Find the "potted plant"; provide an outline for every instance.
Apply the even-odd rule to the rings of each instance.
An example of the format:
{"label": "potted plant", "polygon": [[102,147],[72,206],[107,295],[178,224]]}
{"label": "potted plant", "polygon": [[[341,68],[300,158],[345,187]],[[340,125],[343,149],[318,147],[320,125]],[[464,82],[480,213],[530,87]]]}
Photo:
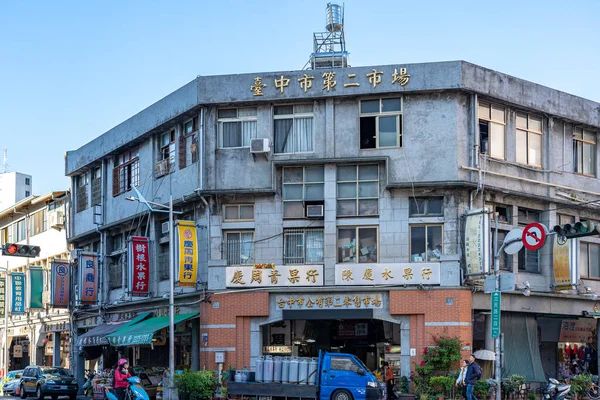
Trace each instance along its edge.
{"label": "potted plant", "polygon": [[579,374],[581,375],[576,375],[571,378],[571,393],[578,398],[588,397],[588,389],[593,383],[592,375],[588,374]]}
{"label": "potted plant", "polygon": [[503,380],[502,385],[502,390],[505,395],[505,398],[515,398],[519,396],[521,388],[525,382],[525,377],[521,375],[514,374]]}
{"label": "potted plant", "polygon": [[473,389],[473,393],[476,398],[481,399],[487,399],[489,395],[490,387],[490,385],[487,380],[478,380]]}
{"label": "potted plant", "polygon": [[438,395],[435,396],[439,399],[440,398],[451,398],[455,381],[451,376],[434,376],[430,378],[429,385],[432,391]]}
{"label": "potted plant", "polygon": [[182,400],[197,400],[212,399],[217,385],[217,379],[213,371],[201,371],[195,372],[188,370],[184,370],[182,373],[175,376],[175,387],[177,388],[179,397]]}

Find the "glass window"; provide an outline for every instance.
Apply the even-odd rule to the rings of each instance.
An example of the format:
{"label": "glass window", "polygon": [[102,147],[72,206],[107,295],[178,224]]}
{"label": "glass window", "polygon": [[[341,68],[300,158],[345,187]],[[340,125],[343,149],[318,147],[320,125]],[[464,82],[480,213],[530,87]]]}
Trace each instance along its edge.
{"label": "glass window", "polygon": [[367,216],[379,214],[379,174],[378,165],[350,165],[350,166],[337,166],[337,216]]}
{"label": "glass window", "polygon": [[300,264],[323,263],[324,253],[324,233],[323,229],[286,229],[284,232],[284,264]]}
{"label": "glass window", "polygon": [[235,232],[231,231],[226,231],[224,235],[223,257],[227,260],[227,265],[254,265],[254,231],[239,231]]}
{"label": "glass window", "polygon": [[353,372],[358,374],[362,368],[358,365],[351,359],[346,357],[342,357],[332,356],[331,359],[331,365],[330,369],[333,370],[344,371],[348,371]]}
{"label": "glass window", "polygon": [[313,152],[313,108],[312,104],[306,104],[304,105],[298,105],[274,106],[274,153],[288,153]]}
{"label": "glass window", "polygon": [[523,164],[539,167],[542,165],[542,136],[543,132],[542,123],[542,117],[524,113],[517,113],[516,122],[517,128],[516,132],[517,162]]}
{"label": "glass window", "polygon": [[378,260],[378,231],[376,227],[346,227],[342,228],[338,228],[338,238],[337,242],[338,254],[338,263],[376,263]]}
{"label": "glass window", "polygon": [[386,98],[388,99],[364,100],[360,101],[360,149],[369,149],[398,147],[402,147],[402,103],[401,98]]}
{"label": "glass window", "polygon": [[593,278],[600,278],[600,245],[591,243],[580,242],[580,274],[582,277]]}
{"label": "glass window", "polygon": [[287,167],[283,169],[283,218],[305,218],[304,207],[304,201],[324,201],[324,166],[308,166],[306,167]]}
{"label": "glass window", "polygon": [[120,154],[117,158],[115,168],[113,168],[113,197],[131,190],[131,185],[138,187],[139,185],[139,148],[135,148]]}
{"label": "glass window", "polygon": [[494,158],[505,159],[505,108],[502,106],[483,101],[479,102],[478,112],[480,136],[480,153],[488,155]]}
{"label": "glass window", "polygon": [[[512,255],[507,254],[504,250],[499,258],[499,269],[512,272],[513,267],[512,266]],[[509,232],[498,230],[498,247],[500,247],[504,241],[506,236]],[[494,229],[492,229],[492,235],[489,236],[493,238],[493,233]],[[492,251],[493,249],[493,242],[492,244]],[[489,253],[493,255],[493,252]]]}
{"label": "glass window", "polygon": [[597,136],[595,132],[588,131],[581,128],[573,127],[573,172],[584,175],[595,176],[596,174],[596,138]]}
{"label": "glass window", "polygon": [[219,140],[219,148],[234,148],[249,147],[251,139],[257,138],[257,108],[241,108],[237,109],[228,109],[218,110]]}
{"label": "glass window", "polygon": [[254,221],[254,205],[250,204],[248,205],[241,205],[238,204],[234,205],[224,205],[224,221]]}
{"label": "glass window", "polygon": [[[524,248],[518,252],[518,266],[519,270],[538,273],[539,271],[539,251],[530,251]],[[521,228],[532,222],[539,222],[541,215],[539,211],[522,208],[519,208],[518,213],[518,224]]]}
{"label": "glass window", "polygon": [[512,224],[512,210],[510,206],[501,205],[497,204],[489,203],[485,203],[485,207],[491,212],[491,221],[495,221],[497,217],[499,223],[506,224]]}
{"label": "glass window", "polygon": [[443,229],[442,225],[411,225],[410,230],[411,235],[410,242],[410,246],[411,262],[426,262],[439,261],[443,252]]}
{"label": "glass window", "polygon": [[443,197],[420,198],[410,197],[409,200],[409,213],[411,217],[420,216],[443,216]]}

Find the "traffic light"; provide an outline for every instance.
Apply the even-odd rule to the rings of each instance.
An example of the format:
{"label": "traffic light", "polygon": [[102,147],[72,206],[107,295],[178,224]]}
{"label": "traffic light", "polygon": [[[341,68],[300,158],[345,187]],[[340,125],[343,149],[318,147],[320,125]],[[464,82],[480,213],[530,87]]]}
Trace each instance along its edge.
{"label": "traffic light", "polygon": [[569,239],[596,235],[600,234],[598,230],[600,227],[596,225],[590,221],[581,221],[574,224],[556,225],[552,230],[560,236],[565,237]]}
{"label": "traffic light", "polygon": [[37,246],[22,244],[6,243],[2,249],[2,256],[9,256],[28,257],[33,258],[39,255],[41,250],[39,246]]}

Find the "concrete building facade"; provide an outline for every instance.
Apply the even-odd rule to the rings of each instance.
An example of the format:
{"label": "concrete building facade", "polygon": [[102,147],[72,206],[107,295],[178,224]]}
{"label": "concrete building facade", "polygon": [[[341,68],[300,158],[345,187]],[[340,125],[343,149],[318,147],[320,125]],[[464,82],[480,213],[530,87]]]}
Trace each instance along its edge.
{"label": "concrete building facade", "polygon": [[32,177],[33,176],[17,172],[8,172],[0,174],[0,209],[5,209],[14,204],[32,195]]}
{"label": "concrete building facade", "polygon": [[[481,293],[481,276],[465,276],[465,215],[470,210],[488,208],[503,234],[533,220],[551,226],[565,220],[600,219],[594,202],[599,194],[596,135],[600,127],[599,104],[462,61],[448,62],[199,77],[76,151],[66,153],[66,174],[72,178],[73,195],[70,240],[74,247],[99,253],[101,280],[98,303],[75,309],[76,334],[83,334],[89,326],[130,319],[141,305],[152,312],[165,306],[168,236],[164,230],[165,214],[148,212],[141,204],[127,201],[132,183],[147,200],[165,205],[172,193],[180,220],[194,222],[198,241],[196,285],[177,287],[177,305],[200,308],[200,317],[189,322],[198,347],[188,346],[194,366],[216,368],[215,355],[223,352],[226,366],[253,368],[259,355],[272,354],[311,356],[319,348],[356,353],[373,369],[383,360],[391,360],[399,375],[409,375],[425,347],[434,344],[434,337],[444,334],[461,338],[465,352],[489,347],[489,296]],[[530,297],[517,290],[505,294],[503,308],[511,324],[540,328],[547,342],[547,354],[535,353],[535,369],[550,367],[559,347],[560,327],[551,320],[576,320],[595,306],[590,294],[599,290],[600,267],[595,238],[580,239],[578,286],[558,292],[555,288],[551,243],[538,252],[502,257],[502,271],[515,273],[518,288],[529,282]],[[150,242],[150,299],[133,297],[124,262],[129,236],[147,236]],[[514,351],[533,353],[536,343]],[[84,315],[97,312],[96,321],[85,320]]]}

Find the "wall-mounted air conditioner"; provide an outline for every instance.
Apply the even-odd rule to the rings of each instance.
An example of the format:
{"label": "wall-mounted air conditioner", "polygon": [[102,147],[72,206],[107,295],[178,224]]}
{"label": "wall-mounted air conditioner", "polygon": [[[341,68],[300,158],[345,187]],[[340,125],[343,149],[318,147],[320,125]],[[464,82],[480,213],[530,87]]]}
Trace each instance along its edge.
{"label": "wall-mounted air conditioner", "polygon": [[269,139],[265,138],[260,138],[258,139],[251,139],[250,144],[250,152],[254,154],[258,154],[269,153],[270,151],[270,146]]}
{"label": "wall-mounted air conditioner", "polygon": [[167,221],[168,222],[163,222],[161,225],[161,232],[162,234],[166,234],[169,233],[169,222]]}
{"label": "wall-mounted air conditioner", "polygon": [[324,216],[324,205],[322,204],[307,204],[305,207],[305,214],[307,218],[323,218]]}
{"label": "wall-mounted air conditioner", "polygon": [[48,217],[49,225],[52,228],[58,229],[62,229],[62,228],[64,224],[64,216],[62,211],[59,211],[55,210],[57,211],[52,211],[48,213]]}

